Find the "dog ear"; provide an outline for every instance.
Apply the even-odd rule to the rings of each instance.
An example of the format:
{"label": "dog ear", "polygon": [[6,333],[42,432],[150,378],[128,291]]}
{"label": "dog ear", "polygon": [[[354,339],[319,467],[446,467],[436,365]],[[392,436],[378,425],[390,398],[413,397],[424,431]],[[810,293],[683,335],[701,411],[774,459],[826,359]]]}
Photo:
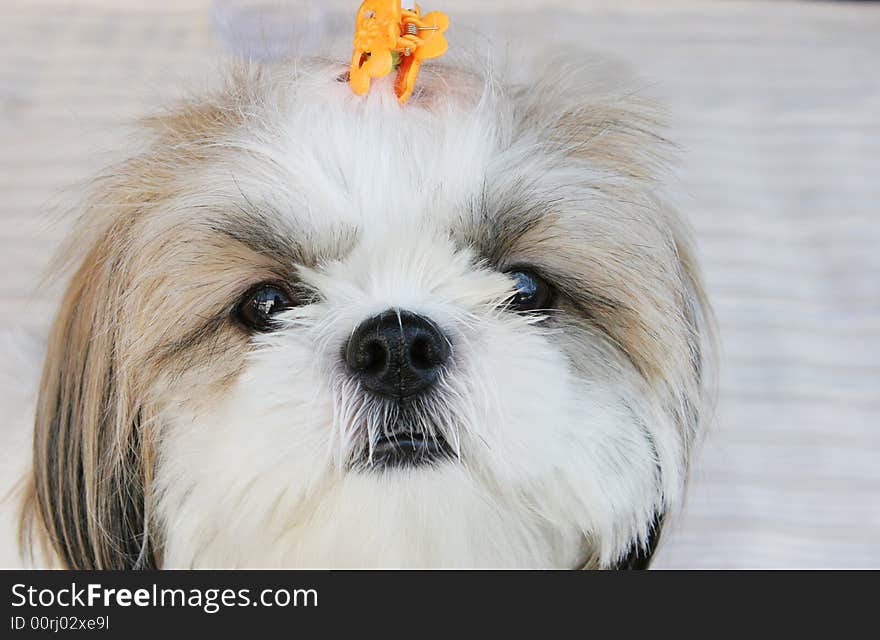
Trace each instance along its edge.
{"label": "dog ear", "polygon": [[584,169],[585,182],[592,192],[602,193],[609,208],[591,219],[593,236],[604,241],[592,243],[590,260],[579,264],[580,279],[612,305],[592,306],[592,322],[605,332],[653,389],[677,435],[677,453],[658,458],[658,491],[654,507],[658,512],[644,541],[636,541],[610,569],[641,569],[649,566],[661,533],[664,512],[676,509],[683,497],[689,456],[709,415],[715,394],[714,323],[691,246],[691,233],[667,199],[671,164],[678,150],[664,136],[666,116],[663,109],[644,96],[626,70],[588,57],[572,56],[543,65],[534,82],[518,92],[518,123],[524,135],[537,135],[542,144]]}
{"label": "dog ear", "polygon": [[246,68],[236,74],[228,92],[234,98],[198,103],[183,103],[169,111],[144,120],[147,146],[139,153],[95,178],[84,192],[72,238],[63,246],[55,272],[63,273],[70,264],[76,267],[60,306],[50,334],[38,399],[35,425],[33,470],[22,511],[20,534],[23,544],[38,542],[69,568],[86,569],[148,568],[157,565],[157,542],[150,534],[150,491],[153,469],[152,433],[158,429],[147,395],[153,348],[144,338],[143,297],[155,288],[151,285],[135,294],[138,269],[130,254],[141,233],[139,222],[148,209],[170,197],[170,185],[188,163],[199,161],[218,133],[241,117],[234,100],[252,89],[260,77]]}
{"label": "dog ear", "polygon": [[138,389],[124,363],[121,346],[121,324],[117,308],[124,291],[112,230],[107,232],[95,243],[70,282],[51,331],[39,392],[35,426],[33,471],[22,531],[40,533],[44,547],[51,549],[64,566],[74,569],[122,569],[154,567],[155,561],[147,525],[149,519],[147,493],[152,467],[148,411],[139,401]]}

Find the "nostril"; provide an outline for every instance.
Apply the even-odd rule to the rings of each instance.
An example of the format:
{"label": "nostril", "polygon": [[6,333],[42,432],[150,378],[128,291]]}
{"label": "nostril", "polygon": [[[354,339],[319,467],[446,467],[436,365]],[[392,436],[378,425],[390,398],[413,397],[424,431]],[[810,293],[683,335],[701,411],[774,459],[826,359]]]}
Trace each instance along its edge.
{"label": "nostril", "polygon": [[385,345],[379,340],[372,340],[363,346],[362,356],[359,360],[359,370],[367,374],[376,374],[381,372],[387,367],[388,361],[388,351]]}
{"label": "nostril", "polygon": [[416,369],[425,370],[429,370],[438,368],[446,362],[449,356],[449,348],[447,343],[443,337],[439,335],[423,335],[415,337],[410,344],[409,356],[411,365]]}
{"label": "nostril", "polygon": [[411,343],[410,350],[410,361],[413,366],[418,369],[428,369],[433,368],[438,364],[436,350],[434,349],[430,340],[424,337],[418,337]]}

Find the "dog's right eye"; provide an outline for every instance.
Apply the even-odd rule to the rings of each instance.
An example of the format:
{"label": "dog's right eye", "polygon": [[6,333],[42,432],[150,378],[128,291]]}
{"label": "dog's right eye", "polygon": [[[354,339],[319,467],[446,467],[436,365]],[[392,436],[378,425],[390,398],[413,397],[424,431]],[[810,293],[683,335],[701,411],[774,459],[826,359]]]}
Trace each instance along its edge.
{"label": "dog's right eye", "polygon": [[254,288],[244,295],[236,310],[236,316],[249,330],[260,332],[266,332],[275,328],[274,316],[281,312],[294,306],[290,294],[279,285],[273,284],[261,284]]}

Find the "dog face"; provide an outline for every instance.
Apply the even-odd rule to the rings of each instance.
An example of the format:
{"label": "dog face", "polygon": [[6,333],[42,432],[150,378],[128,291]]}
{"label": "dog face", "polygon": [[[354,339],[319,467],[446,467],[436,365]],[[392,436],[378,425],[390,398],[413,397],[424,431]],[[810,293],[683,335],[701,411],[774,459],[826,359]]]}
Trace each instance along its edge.
{"label": "dog face", "polygon": [[526,92],[441,66],[423,74],[423,90],[402,108],[382,81],[368,97],[352,96],[334,64],[305,60],[284,68],[240,71],[222,93],[153,119],[151,146],[95,183],[73,243],[78,264],[53,330],[38,406],[32,520],[62,563],[73,567],[189,566],[612,566],[646,559],[663,514],[680,500],[700,410],[702,297],[679,223],[658,195],[658,154],[664,145],[647,108],[617,95],[592,93],[590,79],[576,70],[560,71]]}

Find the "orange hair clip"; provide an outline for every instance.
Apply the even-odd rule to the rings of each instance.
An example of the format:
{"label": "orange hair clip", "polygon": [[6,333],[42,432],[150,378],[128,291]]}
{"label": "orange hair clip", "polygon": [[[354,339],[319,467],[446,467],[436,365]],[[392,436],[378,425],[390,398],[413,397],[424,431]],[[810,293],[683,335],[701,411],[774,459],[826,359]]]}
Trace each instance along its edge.
{"label": "orange hair clip", "polygon": [[442,12],[432,12],[422,16],[417,4],[413,10],[402,9],[400,0],[364,0],[357,14],[353,44],[354,48],[350,67],[349,82],[354,94],[363,95],[369,91],[371,79],[385,76],[396,68],[395,92],[402,105],[412,93],[422,60],[438,57],[444,54],[448,47],[444,34],[449,24],[449,18]]}

